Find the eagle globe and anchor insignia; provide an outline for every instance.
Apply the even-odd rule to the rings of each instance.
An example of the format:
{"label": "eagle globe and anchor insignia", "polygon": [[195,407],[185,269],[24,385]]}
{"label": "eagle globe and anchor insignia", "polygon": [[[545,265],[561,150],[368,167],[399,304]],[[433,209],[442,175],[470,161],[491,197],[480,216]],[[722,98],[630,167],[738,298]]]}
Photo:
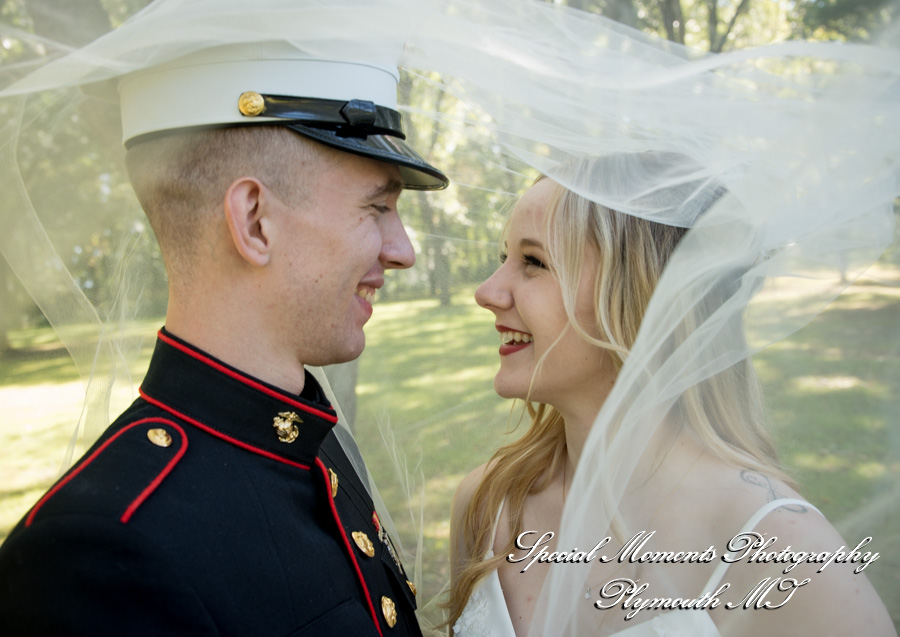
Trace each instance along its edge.
{"label": "eagle globe and anchor insignia", "polygon": [[295,412],[280,412],[274,419],[273,426],[276,430],[279,441],[286,443],[291,443],[295,441],[299,434],[299,429],[295,423],[302,424],[302,420]]}

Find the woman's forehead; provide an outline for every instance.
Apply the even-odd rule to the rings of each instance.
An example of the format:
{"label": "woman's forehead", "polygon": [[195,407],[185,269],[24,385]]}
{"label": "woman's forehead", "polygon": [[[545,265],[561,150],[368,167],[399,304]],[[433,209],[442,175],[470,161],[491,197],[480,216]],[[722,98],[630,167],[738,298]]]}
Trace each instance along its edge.
{"label": "woman's forehead", "polygon": [[557,184],[549,179],[543,179],[526,191],[519,200],[513,210],[509,226],[509,238],[526,236],[533,237],[543,237],[546,231],[544,222],[548,211],[552,196]]}

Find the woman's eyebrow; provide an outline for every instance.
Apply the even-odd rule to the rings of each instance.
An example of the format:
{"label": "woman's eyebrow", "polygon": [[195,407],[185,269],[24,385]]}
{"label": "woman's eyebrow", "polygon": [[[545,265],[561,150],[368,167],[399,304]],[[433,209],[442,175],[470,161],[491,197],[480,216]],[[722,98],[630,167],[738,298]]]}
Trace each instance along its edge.
{"label": "woman's eyebrow", "polygon": [[519,243],[521,247],[534,247],[538,248],[543,249],[543,244],[539,241],[527,237],[520,239]]}

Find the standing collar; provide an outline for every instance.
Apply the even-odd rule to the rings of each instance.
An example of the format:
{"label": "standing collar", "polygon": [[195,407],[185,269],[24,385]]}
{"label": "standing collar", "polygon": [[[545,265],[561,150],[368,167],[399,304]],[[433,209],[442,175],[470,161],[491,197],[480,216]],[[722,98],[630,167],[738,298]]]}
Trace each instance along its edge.
{"label": "standing collar", "polygon": [[[169,333],[163,328],[159,332],[155,350],[140,391],[145,400],[220,438],[250,450],[285,461],[307,465],[314,464],[321,442],[338,420],[316,379],[307,370],[303,394],[299,396],[287,393],[261,380],[254,378],[211,356]],[[281,435],[276,427],[276,422],[281,424]]]}

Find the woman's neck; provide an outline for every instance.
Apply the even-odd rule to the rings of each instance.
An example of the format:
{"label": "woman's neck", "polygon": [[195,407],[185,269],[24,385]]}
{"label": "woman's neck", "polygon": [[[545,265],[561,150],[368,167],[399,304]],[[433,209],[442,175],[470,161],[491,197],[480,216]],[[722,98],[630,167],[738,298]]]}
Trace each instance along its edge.
{"label": "woman's neck", "polygon": [[554,406],[563,418],[565,425],[565,434],[568,457],[569,477],[573,474],[596,419],[612,387],[612,381],[608,387],[595,387],[596,392],[591,395],[580,395]]}
{"label": "woman's neck", "polygon": [[[703,449],[690,434],[684,431],[675,433],[665,420],[648,437],[638,436],[630,453],[638,453],[640,457],[633,472],[629,489],[640,489],[642,484],[655,475],[658,477],[671,471],[678,475],[702,453]],[[593,412],[589,405],[583,405],[584,409],[559,410],[564,419],[567,455],[564,467],[566,484],[571,485],[587,440],[593,429],[599,410],[598,406]],[[640,446],[646,440],[646,445]]]}

